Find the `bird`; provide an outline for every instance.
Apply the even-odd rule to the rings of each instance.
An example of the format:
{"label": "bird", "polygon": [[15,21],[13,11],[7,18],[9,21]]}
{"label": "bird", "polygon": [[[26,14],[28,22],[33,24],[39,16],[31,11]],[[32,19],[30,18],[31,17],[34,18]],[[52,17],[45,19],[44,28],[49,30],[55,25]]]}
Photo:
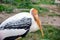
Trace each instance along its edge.
{"label": "bird", "polygon": [[38,10],[34,8],[32,8],[31,7],[30,12],[23,12],[15,14],[15,15],[8,18],[0,24],[0,40],[14,40],[18,38],[18,37],[22,37],[22,38],[26,36],[29,32],[34,32],[40,29],[42,36],[44,36],[43,29],[42,30],[41,20],[39,18],[38,14]]}

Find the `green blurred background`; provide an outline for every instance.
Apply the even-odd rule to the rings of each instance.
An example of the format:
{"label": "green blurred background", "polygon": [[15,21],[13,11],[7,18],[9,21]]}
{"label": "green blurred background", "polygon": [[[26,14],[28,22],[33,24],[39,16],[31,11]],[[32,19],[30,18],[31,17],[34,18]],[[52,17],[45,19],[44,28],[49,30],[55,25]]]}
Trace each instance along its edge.
{"label": "green blurred background", "polygon": [[[60,6],[59,5],[60,5],[60,3],[55,3],[55,0],[0,0],[0,20],[2,22],[1,20],[5,20],[6,18],[5,17],[7,17],[8,18],[10,16],[20,12],[29,12],[29,11],[31,8],[34,8],[38,10],[39,14],[40,17],[44,17],[40,19],[42,19],[45,20],[46,19],[47,21],[46,22],[45,21],[42,21],[42,26],[43,26],[44,33],[45,35],[44,35],[44,38],[42,38],[41,33],[39,30],[37,32],[34,32],[34,33],[30,33],[25,38],[22,38],[20,40],[60,40],[60,22],[58,20],[60,20]],[[59,25],[57,24],[54,25],[52,23],[56,21],[56,19],[57,19],[57,22],[56,23],[59,23]],[[53,21],[51,21],[51,23],[49,23],[49,21],[52,17]],[[2,17],[3,19],[1,19],[1,17]],[[3,16],[1,16],[2,14]],[[45,18],[48,18],[48,19]],[[48,19],[50,19],[48,20]],[[6,15],[6,16],[5,15]],[[57,19],[58,18],[58,19]],[[44,25],[43,25],[44,24]]]}

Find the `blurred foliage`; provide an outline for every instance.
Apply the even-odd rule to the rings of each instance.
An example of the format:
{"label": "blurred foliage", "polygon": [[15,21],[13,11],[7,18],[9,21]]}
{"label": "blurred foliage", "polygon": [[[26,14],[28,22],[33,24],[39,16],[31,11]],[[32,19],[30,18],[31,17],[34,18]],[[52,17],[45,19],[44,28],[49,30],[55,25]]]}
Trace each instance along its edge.
{"label": "blurred foliage", "polygon": [[14,0],[2,0],[3,3],[9,3],[13,4],[14,2]]}
{"label": "blurred foliage", "polygon": [[60,14],[54,13],[50,14],[47,16],[52,16],[52,17],[56,16],[60,17]]}
{"label": "blurred foliage", "polygon": [[47,25],[43,25],[44,27],[45,37],[51,40],[60,40],[60,31],[59,33],[60,29],[56,28],[55,27],[57,26]]}
{"label": "blurred foliage", "polygon": [[0,5],[0,12],[4,11],[5,9],[6,8],[2,5]]}
{"label": "blurred foliage", "polygon": [[37,0],[39,1],[35,0],[2,0],[4,4],[5,3],[8,3],[13,4],[19,6],[21,7],[19,8],[29,8],[33,6],[33,4],[39,4],[37,3],[42,4],[54,4],[54,0],[47,0],[49,1],[45,0]]}
{"label": "blurred foliage", "polygon": [[2,2],[7,4],[18,5],[18,3],[22,2],[20,1],[22,0],[2,0]]}
{"label": "blurred foliage", "polygon": [[37,9],[39,13],[39,14],[43,12],[47,12],[50,11],[46,8],[44,8],[37,6],[33,6],[33,8]]}
{"label": "blurred foliage", "polygon": [[[41,4],[54,4],[54,0],[47,0],[49,1],[45,0],[37,0],[39,1],[35,0],[2,0],[3,5],[4,4],[9,4],[7,5],[11,4],[10,5],[9,9],[8,6],[6,10],[7,12],[14,11],[12,10],[13,8],[14,7],[15,7],[19,9],[21,8],[24,9],[28,9],[35,8],[39,10],[39,13],[43,12],[47,12],[49,10],[47,8],[43,8],[38,5]],[[0,8],[2,10],[0,11],[4,11],[5,8]],[[14,6],[13,7],[12,7],[10,6]],[[0,4],[0,6],[1,6],[1,5]],[[38,6],[35,6],[36,5]]]}
{"label": "blurred foliage", "polygon": [[13,8],[9,6],[0,5],[0,12],[4,11],[8,13],[9,13],[13,12]]}
{"label": "blurred foliage", "polygon": [[20,8],[31,8],[33,5],[31,1],[32,0],[21,0],[20,5],[19,3]]}
{"label": "blurred foliage", "polygon": [[49,1],[45,0],[37,0],[39,1],[35,0],[2,0],[3,3],[9,3],[13,4],[16,3],[14,4],[19,3],[24,5],[28,4],[27,5],[32,3],[35,4],[54,4],[55,0],[47,0]]}
{"label": "blurred foliage", "polygon": [[5,10],[5,12],[9,13],[13,12],[13,8],[11,7],[6,7]]}
{"label": "blurred foliage", "polygon": [[55,2],[55,0],[40,0],[40,4],[54,4]]}
{"label": "blurred foliage", "polygon": [[55,26],[49,25],[43,25],[44,35],[44,37],[42,38],[40,30],[36,32],[32,33],[29,33],[25,38],[21,38],[21,40],[60,40],[60,29],[55,28]]}

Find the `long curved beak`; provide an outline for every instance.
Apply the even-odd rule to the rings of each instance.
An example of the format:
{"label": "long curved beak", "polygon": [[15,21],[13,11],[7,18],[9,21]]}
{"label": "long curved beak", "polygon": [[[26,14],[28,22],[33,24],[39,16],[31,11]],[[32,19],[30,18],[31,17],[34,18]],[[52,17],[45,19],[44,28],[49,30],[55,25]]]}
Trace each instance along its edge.
{"label": "long curved beak", "polygon": [[38,16],[38,14],[34,16],[34,18],[38,25],[42,34],[42,37],[44,37],[44,35],[42,27],[41,22]]}

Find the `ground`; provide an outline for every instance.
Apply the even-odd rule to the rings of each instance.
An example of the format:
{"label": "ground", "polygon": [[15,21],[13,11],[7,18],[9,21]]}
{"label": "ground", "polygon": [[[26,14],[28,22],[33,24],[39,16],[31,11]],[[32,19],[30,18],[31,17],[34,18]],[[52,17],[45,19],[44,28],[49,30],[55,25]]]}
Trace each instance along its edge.
{"label": "ground", "polygon": [[40,30],[33,33],[27,33],[29,34],[25,36],[27,37],[20,39],[23,40],[60,40],[60,31],[59,33],[60,29],[56,29],[54,26],[48,25],[43,25],[44,37],[41,36],[41,34]]}

